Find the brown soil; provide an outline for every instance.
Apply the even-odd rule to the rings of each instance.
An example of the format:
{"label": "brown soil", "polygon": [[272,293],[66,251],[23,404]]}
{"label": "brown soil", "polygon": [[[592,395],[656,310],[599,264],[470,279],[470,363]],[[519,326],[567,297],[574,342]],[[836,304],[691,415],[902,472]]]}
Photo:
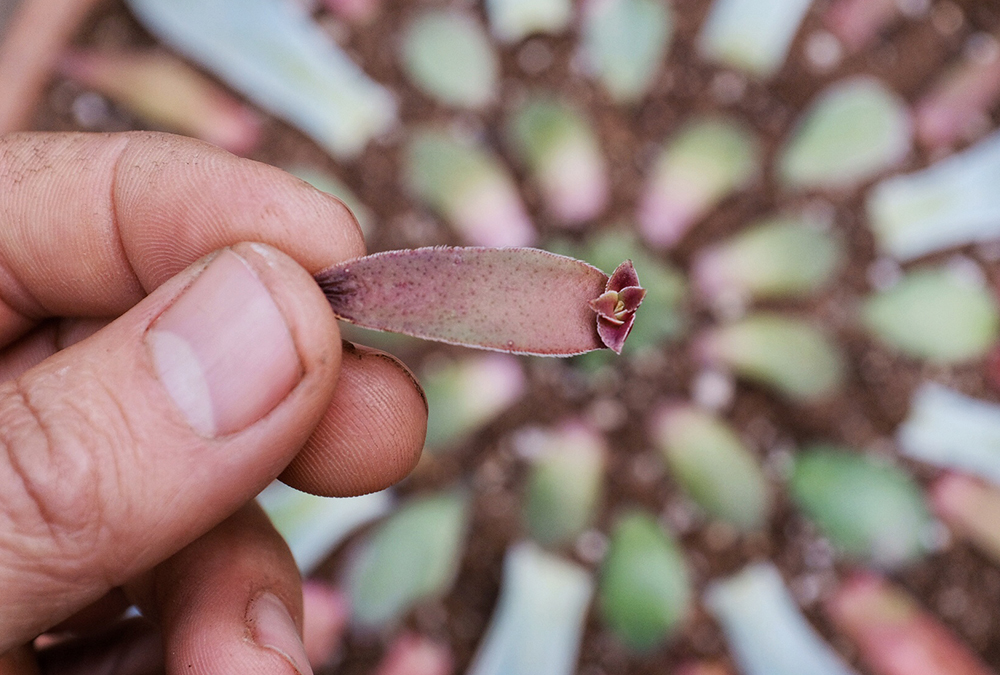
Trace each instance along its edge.
{"label": "brown soil", "polygon": [[[770,85],[750,82],[743,98],[721,106],[711,88],[720,71],[696,59],[692,40],[710,4],[705,0],[675,0],[677,31],[668,62],[645,103],[632,109],[619,107],[572,69],[575,35],[531,38],[532,48],[552,54],[552,64],[538,73],[527,73],[518,62],[524,44],[503,48],[503,103],[482,115],[456,114],[435,104],[407,83],[395,59],[399,30],[424,3],[387,3],[377,23],[364,29],[337,29],[336,36],[374,78],[398,92],[405,129],[430,121],[453,121],[477,130],[503,155],[507,154],[499,136],[507,105],[537,87],[557,91],[591,111],[612,167],[613,200],[606,214],[589,230],[632,217],[650,154],[687,118],[721,110],[747,121],[766,139],[769,157],[807,102],[826,85],[851,73],[873,72],[912,102],[959,51],[970,32],[1000,29],[1000,4],[986,0],[934,3],[963,10],[966,22],[954,35],[944,36],[927,20],[901,22],[879,45],[850,57],[834,71],[819,76],[804,66],[803,40],[820,25],[817,12],[809,16],[786,66]],[[450,452],[425,462],[401,490],[415,493],[462,481],[476,486],[474,524],[457,583],[444,601],[425,604],[407,623],[454,646],[458,673],[468,665],[496,602],[503,552],[522,533],[518,513],[523,470],[509,446],[509,433],[525,423],[547,423],[567,414],[589,414],[595,401],[617,401],[628,410],[627,422],[610,434],[614,451],[607,473],[605,508],[599,524],[603,532],[622,506],[638,504],[671,520],[681,498],[644,437],[642,420],[652,401],[662,396],[687,397],[696,368],[685,342],[665,347],[662,357],[640,364],[625,362],[610,376],[585,381],[564,362],[525,360],[532,384],[529,394],[502,418]],[[916,385],[929,377],[955,385],[969,393],[995,399],[979,364],[955,369],[931,368],[896,356],[870,341],[851,323],[852,307],[869,288],[867,274],[877,255],[862,210],[862,191],[817,198],[832,208],[850,251],[850,263],[827,293],[808,303],[778,305],[786,310],[813,315],[838,334],[851,362],[851,377],[841,396],[826,404],[807,408],[782,401],[764,390],[740,384],[728,419],[772,461],[785,449],[819,439],[894,452],[891,439]],[[356,163],[336,164],[302,134],[270,118],[265,140],[253,157],[280,166],[307,163],[341,176],[377,216],[379,225],[370,250],[452,241],[446,229],[413,203],[398,186],[399,137],[371,146]],[[1000,570],[965,544],[956,543],[896,577],[992,665],[1000,670]],[[699,589],[711,578],[730,574],[752,560],[772,559],[795,588],[811,582],[827,589],[845,568],[830,565],[811,527],[783,500],[766,535],[742,538],[696,523],[680,534]],[[593,618],[589,621],[579,667],[580,674],[665,673],[687,657],[725,657],[724,643],[716,624],[700,608],[682,635],[669,646],[641,659],[627,655]],[[758,187],[726,202],[667,258],[684,269],[694,252],[770,212],[802,204],[806,199],[783,195],[766,177]],[[153,42],[116,0],[102,6],[80,33],[81,44],[144,45]],[[56,81],[36,119],[37,129],[79,129],[70,109],[81,92],[70,82]],[[348,638],[337,672],[351,675],[370,672],[384,646],[376,638]],[[558,232],[539,206],[538,196],[516,171],[526,201],[544,234]],[[102,130],[142,128],[142,123],[113,107],[94,126]],[[836,636],[812,603],[807,606],[808,615],[837,648],[853,659],[849,644]],[[963,252],[980,263],[995,282],[1000,274],[996,262],[971,249]],[[694,330],[714,322],[710,311],[694,307]],[[403,354],[417,368],[436,345]],[[923,482],[933,478],[934,471],[908,464]],[[930,158],[917,154],[907,168],[923,166]],[[333,574],[339,560],[332,558],[320,574]]]}

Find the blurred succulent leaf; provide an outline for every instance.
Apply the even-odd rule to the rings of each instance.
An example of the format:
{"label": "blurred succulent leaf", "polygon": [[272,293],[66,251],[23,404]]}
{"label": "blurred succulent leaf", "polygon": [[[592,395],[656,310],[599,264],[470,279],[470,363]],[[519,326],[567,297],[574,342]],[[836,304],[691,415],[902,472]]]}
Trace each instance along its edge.
{"label": "blurred succulent leaf", "polygon": [[749,73],[762,78],[770,77],[780,70],[786,59],[789,49],[803,19],[813,0],[770,0],[762,4],[759,0],[714,0],[708,16],[698,37],[698,48],[701,55],[708,59]]}
{"label": "blurred succulent leaf", "polygon": [[351,23],[363,25],[371,23],[381,10],[383,0],[323,0],[323,4],[335,15]]}
{"label": "blurred succulent leaf", "polygon": [[674,26],[672,10],[669,3],[658,0],[586,0],[583,6],[582,29],[582,55],[588,69],[616,103],[636,103],[644,97],[661,68],[666,54],[672,41]]}
{"label": "blurred succulent leaf", "polygon": [[996,563],[1000,564],[1000,490],[963,474],[949,473],[937,480],[931,488],[929,497],[935,513],[954,533],[971,542],[988,556]]}
{"label": "blurred succulent leaf", "polygon": [[719,244],[700,250],[694,259],[692,276],[702,293],[710,299],[717,301],[728,298],[761,299],[804,297],[816,292],[829,282],[843,262],[844,252],[841,242],[832,232],[819,228],[806,217],[778,216],[759,221],[746,230]]}
{"label": "blurred succulent leaf", "polygon": [[797,124],[789,141],[780,154],[778,162],[778,176],[785,186],[796,189],[842,190],[851,188],[887,170],[899,165],[911,150],[913,133],[911,117],[904,101],[875,78],[863,76],[837,82],[820,94]]}
{"label": "blurred succulent leaf", "polygon": [[362,542],[350,561],[345,576],[345,586],[350,597],[353,619],[360,625],[370,627],[382,626],[397,621],[418,602],[445,594],[453,583],[461,556],[469,516],[467,497],[458,491],[413,498],[385,520]]}
{"label": "blurred succulent leaf", "polygon": [[673,476],[692,500],[713,517],[721,519],[745,531],[759,529],[765,525],[770,514],[772,503],[771,489],[756,459],[725,421],[710,413],[689,405],[665,404],[656,409],[652,416],[650,436],[665,459]]}
{"label": "blurred succulent leaf", "polygon": [[853,52],[859,50],[867,45],[900,14],[898,0],[835,0],[826,11],[823,16],[824,23],[843,45]]}
{"label": "blurred succulent leaf", "polygon": [[285,170],[316,188],[341,200],[348,208],[356,218],[366,241],[373,235],[375,218],[372,212],[343,181],[333,175],[308,166],[294,166]]}
{"label": "blurred succulent leaf", "polygon": [[508,140],[515,153],[528,168],[534,180],[539,186],[546,206],[559,222],[568,226],[580,225],[598,216],[606,205],[609,194],[608,169],[596,136],[588,120],[577,110],[548,96],[539,95],[530,99],[516,110],[508,126]]}
{"label": "blurred succulent leaf", "polygon": [[395,638],[384,657],[374,671],[375,675],[451,675],[454,671],[453,657],[450,649],[447,645],[416,634],[405,633]]}
{"label": "blurred succulent leaf", "polygon": [[790,491],[796,503],[840,552],[851,558],[886,568],[894,568],[913,561],[926,552],[931,533],[932,521],[918,484],[904,470],[844,449],[822,446],[806,450],[797,456],[790,482]]}
{"label": "blurred succulent leaf", "polygon": [[490,422],[522,396],[527,383],[520,361],[515,357],[504,354],[478,354],[447,363],[439,363],[423,370],[420,378],[427,396],[429,410],[426,448],[431,451],[455,444],[481,426]]}
{"label": "blurred succulent leaf", "polygon": [[676,244],[690,228],[733,192],[743,189],[759,174],[760,146],[755,136],[740,123],[724,118],[707,118],[688,123],[662,150],[646,181],[638,213],[640,229],[645,239],[656,248],[669,248]]}
{"label": "blurred succulent leaf", "polygon": [[570,421],[555,429],[545,430],[535,428],[523,430],[513,439],[518,452],[527,458],[530,465],[527,481],[524,513],[529,532],[534,540],[545,546],[556,547],[570,543],[591,524],[600,505],[607,447],[602,435],[582,422]]}
{"label": "blurred succulent leaf", "polygon": [[408,144],[403,158],[404,184],[413,195],[448,221],[455,229],[464,243],[483,246],[528,246],[535,240],[535,231],[511,177],[496,156],[469,140],[444,131],[425,128],[417,131]]}
{"label": "blurred succulent leaf", "polygon": [[[339,263],[314,274],[337,318],[369,328],[390,331],[455,345],[513,353],[546,356],[569,356],[604,348],[620,353],[645,294],[631,261],[622,262],[610,276],[580,260],[532,248],[430,247],[386,251]],[[545,311],[537,312],[540,301]]]}
{"label": "blurred succulent leaf", "polygon": [[925,383],[915,392],[908,417],[897,429],[897,440],[903,453],[913,459],[943,468],[966,472],[1000,485],[1000,404],[974,398],[935,383]]}
{"label": "blurred succulent leaf", "polygon": [[593,582],[589,573],[583,568],[543,551],[530,543],[522,542],[511,547],[505,555],[499,601],[488,628],[466,675],[570,675],[575,672],[587,611],[593,592]]}
{"label": "blurred succulent leaf", "polygon": [[871,572],[858,572],[844,582],[826,604],[827,613],[838,630],[857,645],[863,663],[877,675],[994,675],[992,671],[940,621],[929,612],[923,609],[904,591]]}
{"label": "blurred succulent leaf", "polygon": [[739,672],[746,675],[857,675],[815,631],[809,624],[786,587],[777,569],[771,563],[760,563],[749,566],[737,575],[710,583],[705,595],[705,605],[721,625]]}
{"label": "blurred succulent leaf", "polygon": [[519,41],[532,34],[539,33],[557,34],[567,30],[573,18],[573,4],[571,0],[486,0],[486,9],[492,33],[499,41],[511,43]]}
{"label": "blurred succulent leaf", "polygon": [[[643,304],[643,310],[635,315],[636,319],[629,337],[629,353],[636,353],[657,349],[664,342],[678,339],[687,327],[688,322],[684,305],[687,291],[685,277],[680,271],[649,253],[635,235],[633,228],[614,227],[602,230],[578,244],[562,241],[552,242],[546,247],[554,252],[585,260],[601,269],[611,269],[622,260],[632,260],[637,269],[642,271],[643,284],[647,291]],[[605,363],[611,355],[600,352],[593,352],[581,357],[575,357],[574,362],[592,358]]]}
{"label": "blurred succulent leaf", "polygon": [[498,85],[499,63],[488,38],[479,22],[470,15],[462,11],[445,9],[429,9],[421,12],[406,28],[403,36],[402,61],[406,73],[414,84],[425,93],[443,104],[463,108],[477,109],[486,106],[494,99]]}
{"label": "blurred succulent leaf", "polygon": [[878,184],[868,197],[867,208],[870,223],[880,249],[900,260],[908,260],[948,248],[1000,238],[1000,192],[995,188],[1000,182],[1000,133],[996,133],[969,149],[949,157],[922,171],[888,179]]}
{"label": "blurred succulent leaf", "polygon": [[738,376],[773,389],[794,401],[811,402],[830,397],[839,390],[843,382],[845,370],[843,358],[837,346],[827,335],[806,320],[769,313],[757,313],[737,322],[711,329],[702,335],[698,349],[703,359],[710,365],[727,368]]}
{"label": "blurred succulent leaf", "polygon": [[62,74],[108,97],[148,122],[166,129],[204,140],[237,154],[247,154],[258,142],[261,134],[260,120],[254,112],[229,93],[184,62],[166,53],[153,51],[106,52],[92,51],[69,51],[60,62],[59,69]]}
{"label": "blurred succulent leaf", "polygon": [[915,112],[918,137],[926,145],[932,148],[946,148],[969,138],[1000,99],[1000,44],[995,36],[980,33],[972,37],[966,49],[967,54],[962,62],[948,69],[935,83],[927,94],[917,102]]}
{"label": "blurred succulent leaf", "polygon": [[384,515],[390,510],[393,500],[389,491],[383,491],[355,497],[341,498],[326,498],[302,492],[276,481],[258,496],[258,501],[288,545],[301,571],[307,574],[355,530]]}
{"label": "blurred succulent leaf", "polygon": [[680,547],[651,516],[641,512],[630,512],[618,519],[611,534],[609,548],[601,567],[599,583],[600,614],[604,622],[627,647],[635,652],[647,652],[660,645],[680,629],[690,610],[692,591],[690,578]]}
{"label": "blurred succulent leaf", "polygon": [[278,0],[128,0],[129,7],[147,29],[218,76],[259,105],[296,126],[337,157],[349,158],[357,155],[371,139],[387,131],[396,124],[396,103],[390,92],[373,81],[331,41],[305,11],[295,3]]}
{"label": "blurred succulent leaf", "polygon": [[697,662],[682,665],[679,669],[674,671],[675,675],[733,675],[733,672],[726,666],[721,663],[711,662]]}
{"label": "blurred succulent leaf", "polygon": [[940,363],[958,363],[978,358],[986,354],[1000,335],[1000,308],[994,295],[980,283],[972,281],[946,268],[927,268],[911,272],[891,287],[866,300],[862,308],[861,315],[865,327],[880,339],[908,356]]}

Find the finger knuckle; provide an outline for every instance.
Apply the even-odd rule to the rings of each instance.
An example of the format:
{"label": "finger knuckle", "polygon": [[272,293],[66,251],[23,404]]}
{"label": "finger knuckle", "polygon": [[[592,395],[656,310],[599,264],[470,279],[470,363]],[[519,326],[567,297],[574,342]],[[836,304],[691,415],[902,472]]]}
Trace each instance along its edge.
{"label": "finger knuckle", "polygon": [[99,386],[69,395],[51,389],[56,383],[26,383],[16,380],[0,385],[0,473],[10,473],[7,477],[0,476],[0,483],[9,488],[0,499],[0,507],[11,522],[12,530],[40,545],[52,547],[63,559],[87,560],[93,552],[103,549],[101,542],[114,535],[109,509],[123,507],[115,497],[123,493],[120,466],[121,451],[129,445],[123,441],[127,425],[112,397]]}

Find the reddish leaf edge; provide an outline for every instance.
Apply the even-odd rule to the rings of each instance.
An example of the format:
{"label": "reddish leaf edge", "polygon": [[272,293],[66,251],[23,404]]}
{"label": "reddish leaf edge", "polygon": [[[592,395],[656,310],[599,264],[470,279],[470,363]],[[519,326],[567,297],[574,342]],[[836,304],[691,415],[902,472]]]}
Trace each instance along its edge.
{"label": "reddish leaf edge", "polygon": [[[358,261],[378,257],[388,258],[431,249],[447,251],[528,250],[549,256],[563,258],[597,271],[607,279],[604,293],[589,301],[589,307],[595,313],[597,334],[603,346],[620,355],[634,323],[636,311],[643,301],[646,290],[640,286],[638,275],[631,260],[626,260],[610,275],[584,261],[539,249],[524,247],[466,247],[435,246],[413,249],[402,249],[383,251],[341,262],[314,274],[314,278],[327,298],[337,319],[362,327],[381,331],[406,333],[367,325],[357,318],[344,316],[337,311],[340,296],[355,283],[343,273]],[[591,350],[555,353],[537,351],[512,351],[481,344],[455,341],[423,335],[413,335],[419,338],[464,347],[524,355],[565,357],[579,355]]]}

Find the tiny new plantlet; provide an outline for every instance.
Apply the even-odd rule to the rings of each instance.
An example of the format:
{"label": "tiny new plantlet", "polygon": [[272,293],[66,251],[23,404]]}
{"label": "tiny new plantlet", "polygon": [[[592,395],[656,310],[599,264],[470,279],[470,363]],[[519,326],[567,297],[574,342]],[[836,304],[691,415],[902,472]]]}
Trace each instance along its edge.
{"label": "tiny new plantlet", "polygon": [[314,275],[338,318],[364,327],[482,349],[543,356],[570,356],[607,347],[619,354],[633,325],[635,313],[645,294],[631,261],[624,261],[611,276],[582,261],[532,248],[431,247],[378,253],[335,265]]}

